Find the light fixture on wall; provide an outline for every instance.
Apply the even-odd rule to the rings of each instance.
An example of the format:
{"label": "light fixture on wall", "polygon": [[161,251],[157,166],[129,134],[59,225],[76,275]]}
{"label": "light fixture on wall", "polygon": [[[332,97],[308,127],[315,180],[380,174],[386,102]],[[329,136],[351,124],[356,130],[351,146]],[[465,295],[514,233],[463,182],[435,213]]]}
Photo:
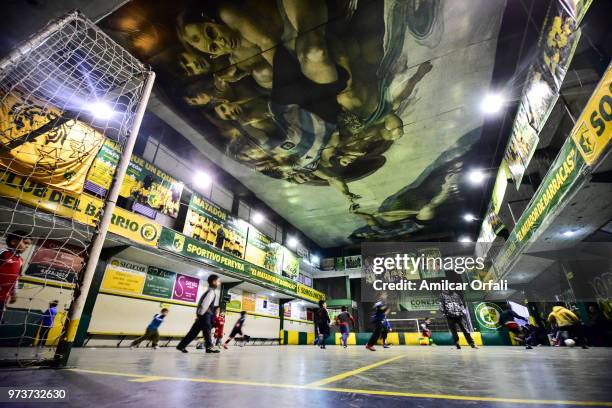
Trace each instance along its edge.
{"label": "light fixture on wall", "polygon": [[464,236],[460,237],[458,241],[462,243],[468,243],[472,242],[472,239],[468,236]]}

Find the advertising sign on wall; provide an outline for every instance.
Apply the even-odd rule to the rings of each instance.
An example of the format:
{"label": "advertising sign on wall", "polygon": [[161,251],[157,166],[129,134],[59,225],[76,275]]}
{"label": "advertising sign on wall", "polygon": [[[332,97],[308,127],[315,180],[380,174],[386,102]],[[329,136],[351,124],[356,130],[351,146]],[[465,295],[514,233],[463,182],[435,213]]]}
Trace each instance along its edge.
{"label": "advertising sign on wall", "polygon": [[243,290],[242,297],[242,310],[254,312],[256,309],[256,294],[250,292],[244,291]]}
{"label": "advertising sign on wall", "polygon": [[248,223],[230,216],[228,212],[216,204],[193,192],[189,205],[187,216],[183,231],[187,236],[192,237],[233,255],[239,258],[243,258],[245,250],[247,231],[248,233]]}
{"label": "advertising sign on wall", "polygon": [[474,312],[476,319],[481,331],[497,331],[501,326],[500,319],[502,310],[497,304],[488,302],[482,302],[477,304],[474,309]]}
{"label": "advertising sign on wall", "polygon": [[257,230],[255,227],[249,226],[248,237],[245,253],[245,259],[249,262],[273,272],[280,274],[282,273],[282,246],[275,242],[271,238]]}
{"label": "advertising sign on wall", "polygon": [[150,296],[169,299],[173,294],[173,290],[176,278],[176,273],[152,266],[148,266],[147,275],[142,294]]}
{"label": "advertising sign on wall", "polygon": [[[174,217],[178,215],[180,200],[183,188],[183,184],[147,161],[137,156],[132,155],[120,192],[120,196],[134,200],[134,210],[150,215],[146,208]],[[119,159],[119,145],[107,139],[98,153],[88,174],[85,189],[99,195],[104,195],[109,188]],[[145,206],[139,210],[139,206]]]}
{"label": "advertising sign on wall", "polygon": [[356,255],[354,256],[349,256],[345,257],[345,267],[348,269],[360,269],[362,265],[362,262],[361,255]]}
{"label": "advertising sign on wall", "polygon": [[297,280],[299,276],[299,265],[300,259],[292,251],[285,247],[282,247],[283,261],[282,263],[283,267],[282,266],[283,275],[289,277],[290,279]]}
{"label": "advertising sign on wall", "polygon": [[137,263],[123,260],[115,258],[111,260],[107,266],[103,280],[100,289],[121,292],[129,294],[141,294],[145,283],[146,277],[147,266]]}
{"label": "advertising sign on wall", "polygon": [[583,111],[577,120],[571,135],[579,151],[587,164],[593,166],[606,150],[612,137],[612,64],[610,64],[607,69],[598,85]]}
{"label": "advertising sign on wall", "polygon": [[67,244],[61,241],[53,240],[40,240],[30,260],[28,267],[25,272],[26,275],[63,282],[74,283],[78,274],[81,270],[86,252],[85,248]]}
{"label": "advertising sign on wall", "polygon": [[194,277],[188,276],[187,275],[177,274],[172,297],[173,299],[182,301],[191,302],[197,302],[197,298],[199,286],[199,279]]}

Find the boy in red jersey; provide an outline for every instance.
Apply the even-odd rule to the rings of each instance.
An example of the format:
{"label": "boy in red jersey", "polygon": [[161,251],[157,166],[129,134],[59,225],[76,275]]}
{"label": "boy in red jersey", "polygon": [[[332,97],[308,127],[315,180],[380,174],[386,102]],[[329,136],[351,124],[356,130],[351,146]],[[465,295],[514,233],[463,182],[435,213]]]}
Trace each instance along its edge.
{"label": "boy in red jersey", "polygon": [[23,259],[20,255],[28,249],[31,244],[31,240],[28,233],[18,230],[6,234],[6,241],[7,249],[0,253],[0,323],[3,323],[6,304],[10,304],[16,302],[17,286],[17,282],[23,266]]}

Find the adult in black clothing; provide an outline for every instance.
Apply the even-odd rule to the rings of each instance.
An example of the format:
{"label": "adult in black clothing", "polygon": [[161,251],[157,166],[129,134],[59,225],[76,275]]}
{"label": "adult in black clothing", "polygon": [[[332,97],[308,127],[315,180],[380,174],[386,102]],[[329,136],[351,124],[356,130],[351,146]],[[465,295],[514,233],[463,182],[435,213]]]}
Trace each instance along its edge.
{"label": "adult in black clothing", "polygon": [[211,334],[213,327],[213,322],[216,293],[216,289],[220,286],[221,281],[218,275],[212,274],[208,277],[208,289],[200,298],[196,312],[196,318],[190,330],[176,347],[180,352],[187,353],[186,347],[196,338],[200,331],[204,334],[206,353],[219,353],[219,350],[214,350]]}
{"label": "adult in black clothing", "polygon": [[319,341],[318,344],[321,349],[325,349],[325,340],[330,334],[330,324],[331,322],[328,311],[326,307],[326,302],[323,300],[319,300],[319,308],[316,312],[316,323],[318,330],[319,335],[318,336]]}
{"label": "adult in black clothing", "polygon": [[440,310],[447,320],[448,325],[451,331],[454,342],[457,349],[461,349],[459,342],[459,336],[457,332],[457,325],[463,333],[468,344],[473,348],[477,348],[469,332],[466,328],[463,320],[465,316],[465,308],[460,296],[456,292],[450,293],[447,291],[443,291],[440,296]]}

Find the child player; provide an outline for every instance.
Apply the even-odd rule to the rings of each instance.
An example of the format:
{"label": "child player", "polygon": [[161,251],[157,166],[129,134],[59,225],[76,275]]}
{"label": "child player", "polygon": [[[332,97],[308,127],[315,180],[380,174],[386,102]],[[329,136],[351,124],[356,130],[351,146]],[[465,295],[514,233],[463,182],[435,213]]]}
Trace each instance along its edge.
{"label": "child player", "polygon": [[10,304],[15,303],[17,291],[17,283],[24,262],[21,254],[27,250],[31,244],[31,240],[28,233],[18,230],[6,234],[6,241],[7,249],[0,253],[0,324],[4,322],[4,315],[6,304]]}
{"label": "child player", "polygon": [[223,345],[224,348],[227,349],[230,342],[232,340],[238,335],[240,335],[246,338],[248,338],[248,337],[244,335],[242,331],[246,318],[247,311],[241,311],[240,316],[238,320],[234,325],[231,332],[230,333],[229,337]]}
{"label": "child player", "polygon": [[433,341],[431,337],[432,333],[429,327],[432,323],[432,319],[430,318],[426,318],[420,325],[421,333],[424,338],[428,341],[428,345],[433,345]]}
{"label": "child player", "polygon": [[159,326],[163,323],[164,319],[168,314],[169,310],[166,308],[162,308],[160,313],[154,315],[153,319],[147,327],[144,335],[136,339],[131,343],[129,347],[132,348],[138,345],[145,340],[150,340],[152,345],[153,349],[157,349],[159,347],[157,346],[159,339]]}
{"label": "child player", "polygon": [[347,349],[347,341],[349,334],[350,329],[349,324],[355,325],[355,321],[351,314],[347,311],[347,307],[342,305],[341,313],[336,316],[336,324],[338,325],[341,335],[341,342],[343,347]]}
{"label": "child player", "polygon": [[214,343],[216,347],[221,347],[223,335],[224,335],[224,329],[225,319],[224,314],[222,314],[219,305],[215,309],[215,316],[213,320],[214,333],[215,343]]}

